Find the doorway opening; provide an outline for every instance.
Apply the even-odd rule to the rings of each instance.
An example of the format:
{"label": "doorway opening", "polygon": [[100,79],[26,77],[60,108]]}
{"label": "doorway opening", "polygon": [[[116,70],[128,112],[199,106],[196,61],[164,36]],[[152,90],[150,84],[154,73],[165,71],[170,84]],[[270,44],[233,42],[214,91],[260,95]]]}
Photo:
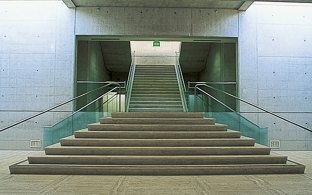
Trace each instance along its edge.
{"label": "doorway opening", "polygon": [[[77,36],[76,67],[76,82],[75,93],[78,95],[96,88],[101,82],[110,81],[116,81],[120,82],[127,81],[131,63],[142,64],[174,64],[179,63],[182,70],[185,83],[188,87],[194,87],[194,82],[204,82],[216,88],[230,93],[234,95],[238,95],[237,56],[237,40],[234,38],[211,38],[209,39],[201,37],[177,37],[171,38],[157,37],[151,37],[109,36]],[[236,100],[225,95],[209,90],[210,93],[236,111],[238,104]],[[225,111],[224,105],[216,104],[211,104],[208,110],[219,111]],[[85,100],[77,103],[76,108],[79,109]]]}

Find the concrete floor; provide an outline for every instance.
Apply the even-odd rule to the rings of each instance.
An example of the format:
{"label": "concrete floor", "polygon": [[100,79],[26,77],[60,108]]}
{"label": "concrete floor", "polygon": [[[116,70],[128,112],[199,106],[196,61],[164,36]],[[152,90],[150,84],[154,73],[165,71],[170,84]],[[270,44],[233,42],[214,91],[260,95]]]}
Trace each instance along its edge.
{"label": "concrete floor", "polygon": [[292,194],[290,195],[299,194],[312,194],[312,151],[286,151],[277,153],[288,155],[290,160],[294,160],[305,165],[306,169],[305,174],[293,175],[248,175],[226,176],[82,176],[60,175],[9,175],[8,166],[24,159],[31,153],[36,153],[38,152],[12,151],[0,151],[0,194],[131,194],[135,195],[146,194],[168,195],[199,194],[209,194],[216,195],[223,194],[240,195],[244,194],[249,195],[260,194],[258,195]]}

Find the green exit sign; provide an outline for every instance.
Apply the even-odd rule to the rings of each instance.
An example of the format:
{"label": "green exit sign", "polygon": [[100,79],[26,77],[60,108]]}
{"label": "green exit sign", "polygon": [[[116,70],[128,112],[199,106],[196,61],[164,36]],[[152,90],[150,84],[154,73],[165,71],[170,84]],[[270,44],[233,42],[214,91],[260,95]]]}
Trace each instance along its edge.
{"label": "green exit sign", "polygon": [[153,47],[160,47],[160,41],[153,41]]}

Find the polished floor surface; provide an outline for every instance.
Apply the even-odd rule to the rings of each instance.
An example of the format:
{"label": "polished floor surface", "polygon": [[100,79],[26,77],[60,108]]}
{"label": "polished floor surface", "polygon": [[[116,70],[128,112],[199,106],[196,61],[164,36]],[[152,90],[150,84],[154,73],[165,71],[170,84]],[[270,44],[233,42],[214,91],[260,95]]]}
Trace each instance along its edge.
{"label": "polished floor surface", "polygon": [[292,195],[296,194],[301,195],[305,194],[312,195],[312,151],[285,151],[274,152],[285,155],[288,155],[290,159],[306,165],[306,169],[305,174],[291,175],[233,175],[220,176],[216,175],[208,176],[83,176],[61,175],[10,175],[8,166],[17,162],[25,159],[29,154],[38,152],[0,150],[0,194],[95,194],[131,194],[136,195],[145,194],[166,195],[203,194],[220,195],[225,194],[236,195],[251,195],[256,194],[263,195],[288,194]]}

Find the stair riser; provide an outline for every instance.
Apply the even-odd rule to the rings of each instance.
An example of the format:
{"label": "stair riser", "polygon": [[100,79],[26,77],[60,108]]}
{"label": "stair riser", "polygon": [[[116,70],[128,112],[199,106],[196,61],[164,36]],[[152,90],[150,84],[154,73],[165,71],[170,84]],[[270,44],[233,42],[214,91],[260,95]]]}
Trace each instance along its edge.
{"label": "stair riser", "polygon": [[176,83],[149,83],[143,82],[145,83],[137,83],[133,84],[132,89],[137,89],[152,88],[161,88],[165,89],[170,88],[177,88],[178,86],[178,84]]}
{"label": "stair riser", "polygon": [[175,74],[170,75],[168,74],[151,75],[143,74],[139,75],[135,74],[134,79],[134,81],[139,80],[153,80],[153,79],[157,80],[161,80],[163,79],[164,81],[169,80],[173,80],[177,81],[177,78]]}
{"label": "stair riser", "polygon": [[148,109],[146,108],[153,109],[165,109],[163,108],[170,109],[183,109],[183,107],[181,103],[179,104],[165,104],[159,105],[151,104],[153,105],[149,104],[131,104],[129,108],[132,109]]}
{"label": "stair riser", "polygon": [[132,97],[131,99],[131,103],[133,101],[181,101],[181,98],[179,97]]}
{"label": "stair riser", "polygon": [[144,97],[159,98],[157,97],[168,98],[166,97],[171,98],[176,98],[180,97],[180,94],[148,94],[136,93],[132,93],[131,99],[133,98]]}
{"label": "stair riser", "polygon": [[134,80],[133,83],[133,85],[138,84],[154,84],[152,83],[166,84],[166,83],[169,84],[176,84],[178,83],[177,80],[161,80],[157,81],[149,80],[151,81],[140,80],[136,81],[138,80]]}
{"label": "stair riser", "polygon": [[238,148],[232,147],[228,148],[218,147],[187,147],[189,148],[183,147],[170,148],[162,147],[155,148],[129,147],[122,148],[114,147],[72,147],[68,148],[62,147],[64,148],[46,148],[45,150],[46,154],[51,155],[267,155],[271,152],[269,148],[261,148],[239,147]]}
{"label": "stair riser", "polygon": [[208,165],[219,164],[217,165],[226,164],[279,164],[286,163],[286,157],[279,157],[273,158],[264,156],[264,157],[259,156],[245,157],[191,157],[193,156],[185,157],[168,157],[164,156],[160,157],[155,156],[153,157],[135,157],[127,156],[123,157],[119,156],[97,157],[75,157],[67,158],[67,156],[60,156],[62,157],[55,156],[51,157],[29,157],[28,160],[30,164],[77,164],[100,165]]}
{"label": "stair riser", "polygon": [[100,124],[90,124],[89,126],[88,124],[88,129],[92,131],[103,131],[108,130],[108,131],[112,130],[121,131],[137,131],[141,130],[164,131],[215,131],[225,131],[227,130],[227,126],[223,125],[176,125],[165,125],[167,126],[161,125],[120,125]]}
{"label": "stair riser", "polygon": [[179,91],[175,90],[174,91],[168,90],[157,91],[145,90],[133,90],[132,93],[132,95],[139,94],[145,94],[143,95],[147,94],[149,95],[154,94],[155,96],[162,95],[180,95]]}
{"label": "stair riser", "polygon": [[245,166],[244,165],[235,167],[229,166],[198,167],[194,166],[192,167],[188,166],[174,167],[166,167],[150,166],[146,167],[128,166],[117,167],[111,166],[103,167],[99,166],[87,167],[77,165],[65,166],[50,165],[32,166],[26,166],[20,165],[18,166],[11,166],[9,171],[13,174],[36,174],[67,175],[237,175],[260,174],[303,174],[305,169],[303,165],[291,166],[279,166],[267,165],[259,166],[255,165]]}
{"label": "stair riser", "polygon": [[130,107],[129,112],[183,112],[183,109],[166,108],[158,109],[160,108],[131,108]]}
{"label": "stair riser", "polygon": [[181,101],[131,101],[131,104],[135,104],[133,105],[138,104],[162,104],[177,105],[181,105]]}
{"label": "stair riser", "polygon": [[148,78],[143,79],[141,78],[135,78],[134,83],[166,83],[164,82],[169,83],[177,83],[177,79],[168,79],[162,78],[164,79],[158,78],[160,79]]}
{"label": "stair riser", "polygon": [[151,92],[152,91],[174,91],[178,93],[179,93],[179,89],[177,87],[175,88],[141,88],[135,87],[137,88],[133,88],[132,91],[133,92],[147,91]]}
{"label": "stair riser", "polygon": [[102,118],[104,119],[100,119],[100,123],[103,124],[185,124],[189,125],[193,124],[196,125],[201,124],[214,125],[215,123],[215,119],[186,119],[188,118],[180,119],[157,119],[158,118],[152,119],[137,119],[139,118],[133,119],[125,119],[119,118],[121,119],[107,118]]}
{"label": "stair riser", "polygon": [[227,141],[221,140],[223,141],[217,140],[191,140],[193,139],[185,140],[156,140],[158,141],[151,140],[153,141],[147,140],[114,140],[114,139],[102,141],[103,140],[84,140],[68,139],[64,139],[60,141],[62,146],[92,146],[99,147],[103,146],[108,147],[197,147],[220,146],[253,146],[255,141],[251,140],[225,140]]}
{"label": "stair riser", "polygon": [[124,131],[118,132],[92,131],[94,132],[88,131],[90,132],[75,132],[75,137],[78,138],[109,138],[130,139],[194,139],[203,138],[201,139],[210,138],[239,138],[241,133],[237,132],[223,132],[225,133],[219,132],[208,133],[206,132],[179,132],[177,133],[173,132],[167,133],[169,132],[150,132],[148,133],[143,131],[139,132]]}
{"label": "stair riser", "polygon": [[130,104],[130,109],[141,108],[165,108],[172,109],[170,108],[175,109],[182,109],[183,111],[183,107],[182,104],[178,105],[174,104],[175,105],[170,105],[166,104],[166,105],[161,104],[157,105],[145,105],[147,104],[139,105],[138,104],[136,105]]}
{"label": "stair riser", "polygon": [[170,72],[175,71],[175,68],[173,67],[136,67],[136,71],[149,72],[157,73],[158,72]]}
{"label": "stair riser", "polygon": [[175,74],[171,75],[138,75],[134,76],[134,78],[135,80],[140,79],[144,80],[149,79],[147,80],[151,79],[160,80],[158,79],[171,80],[177,80],[177,78]]}
{"label": "stair riser", "polygon": [[156,91],[155,94],[158,91],[163,91],[167,92],[170,91],[174,91],[178,93],[179,93],[179,89],[177,84],[176,86],[170,87],[145,87],[133,86],[132,91],[132,92],[137,91],[141,92],[141,91],[145,92],[147,91],[151,92],[152,91]]}
{"label": "stair riser", "polygon": [[209,167],[170,167],[135,167],[131,166],[119,167],[95,167],[97,166],[89,167],[85,167],[77,165],[67,166],[51,166],[47,165],[37,166],[33,166],[29,167],[20,165],[19,167],[15,166],[10,167],[10,172],[13,174],[34,174],[69,175],[237,175],[260,174],[304,174],[304,166],[292,166],[288,167],[284,166],[274,166],[270,165],[254,166],[225,167],[221,166]]}
{"label": "stair riser", "polygon": [[153,101],[161,101],[159,102],[165,101],[163,102],[172,101],[180,102],[182,101],[177,98],[167,98],[169,99],[161,98],[156,98],[158,99],[151,97],[143,97],[141,98],[137,97],[139,98],[131,98],[130,102],[141,102],[143,104]]}
{"label": "stair riser", "polygon": [[151,112],[141,113],[135,113],[119,112],[115,112],[111,114],[112,118],[154,118],[194,118],[203,118],[203,113],[201,112],[181,112],[163,113],[155,113]]}
{"label": "stair riser", "polygon": [[169,77],[176,77],[175,73],[172,72],[174,71],[166,71],[154,73],[152,72],[140,71],[136,71],[135,73],[135,77],[150,77],[148,76],[154,77],[158,77],[162,76]]}

